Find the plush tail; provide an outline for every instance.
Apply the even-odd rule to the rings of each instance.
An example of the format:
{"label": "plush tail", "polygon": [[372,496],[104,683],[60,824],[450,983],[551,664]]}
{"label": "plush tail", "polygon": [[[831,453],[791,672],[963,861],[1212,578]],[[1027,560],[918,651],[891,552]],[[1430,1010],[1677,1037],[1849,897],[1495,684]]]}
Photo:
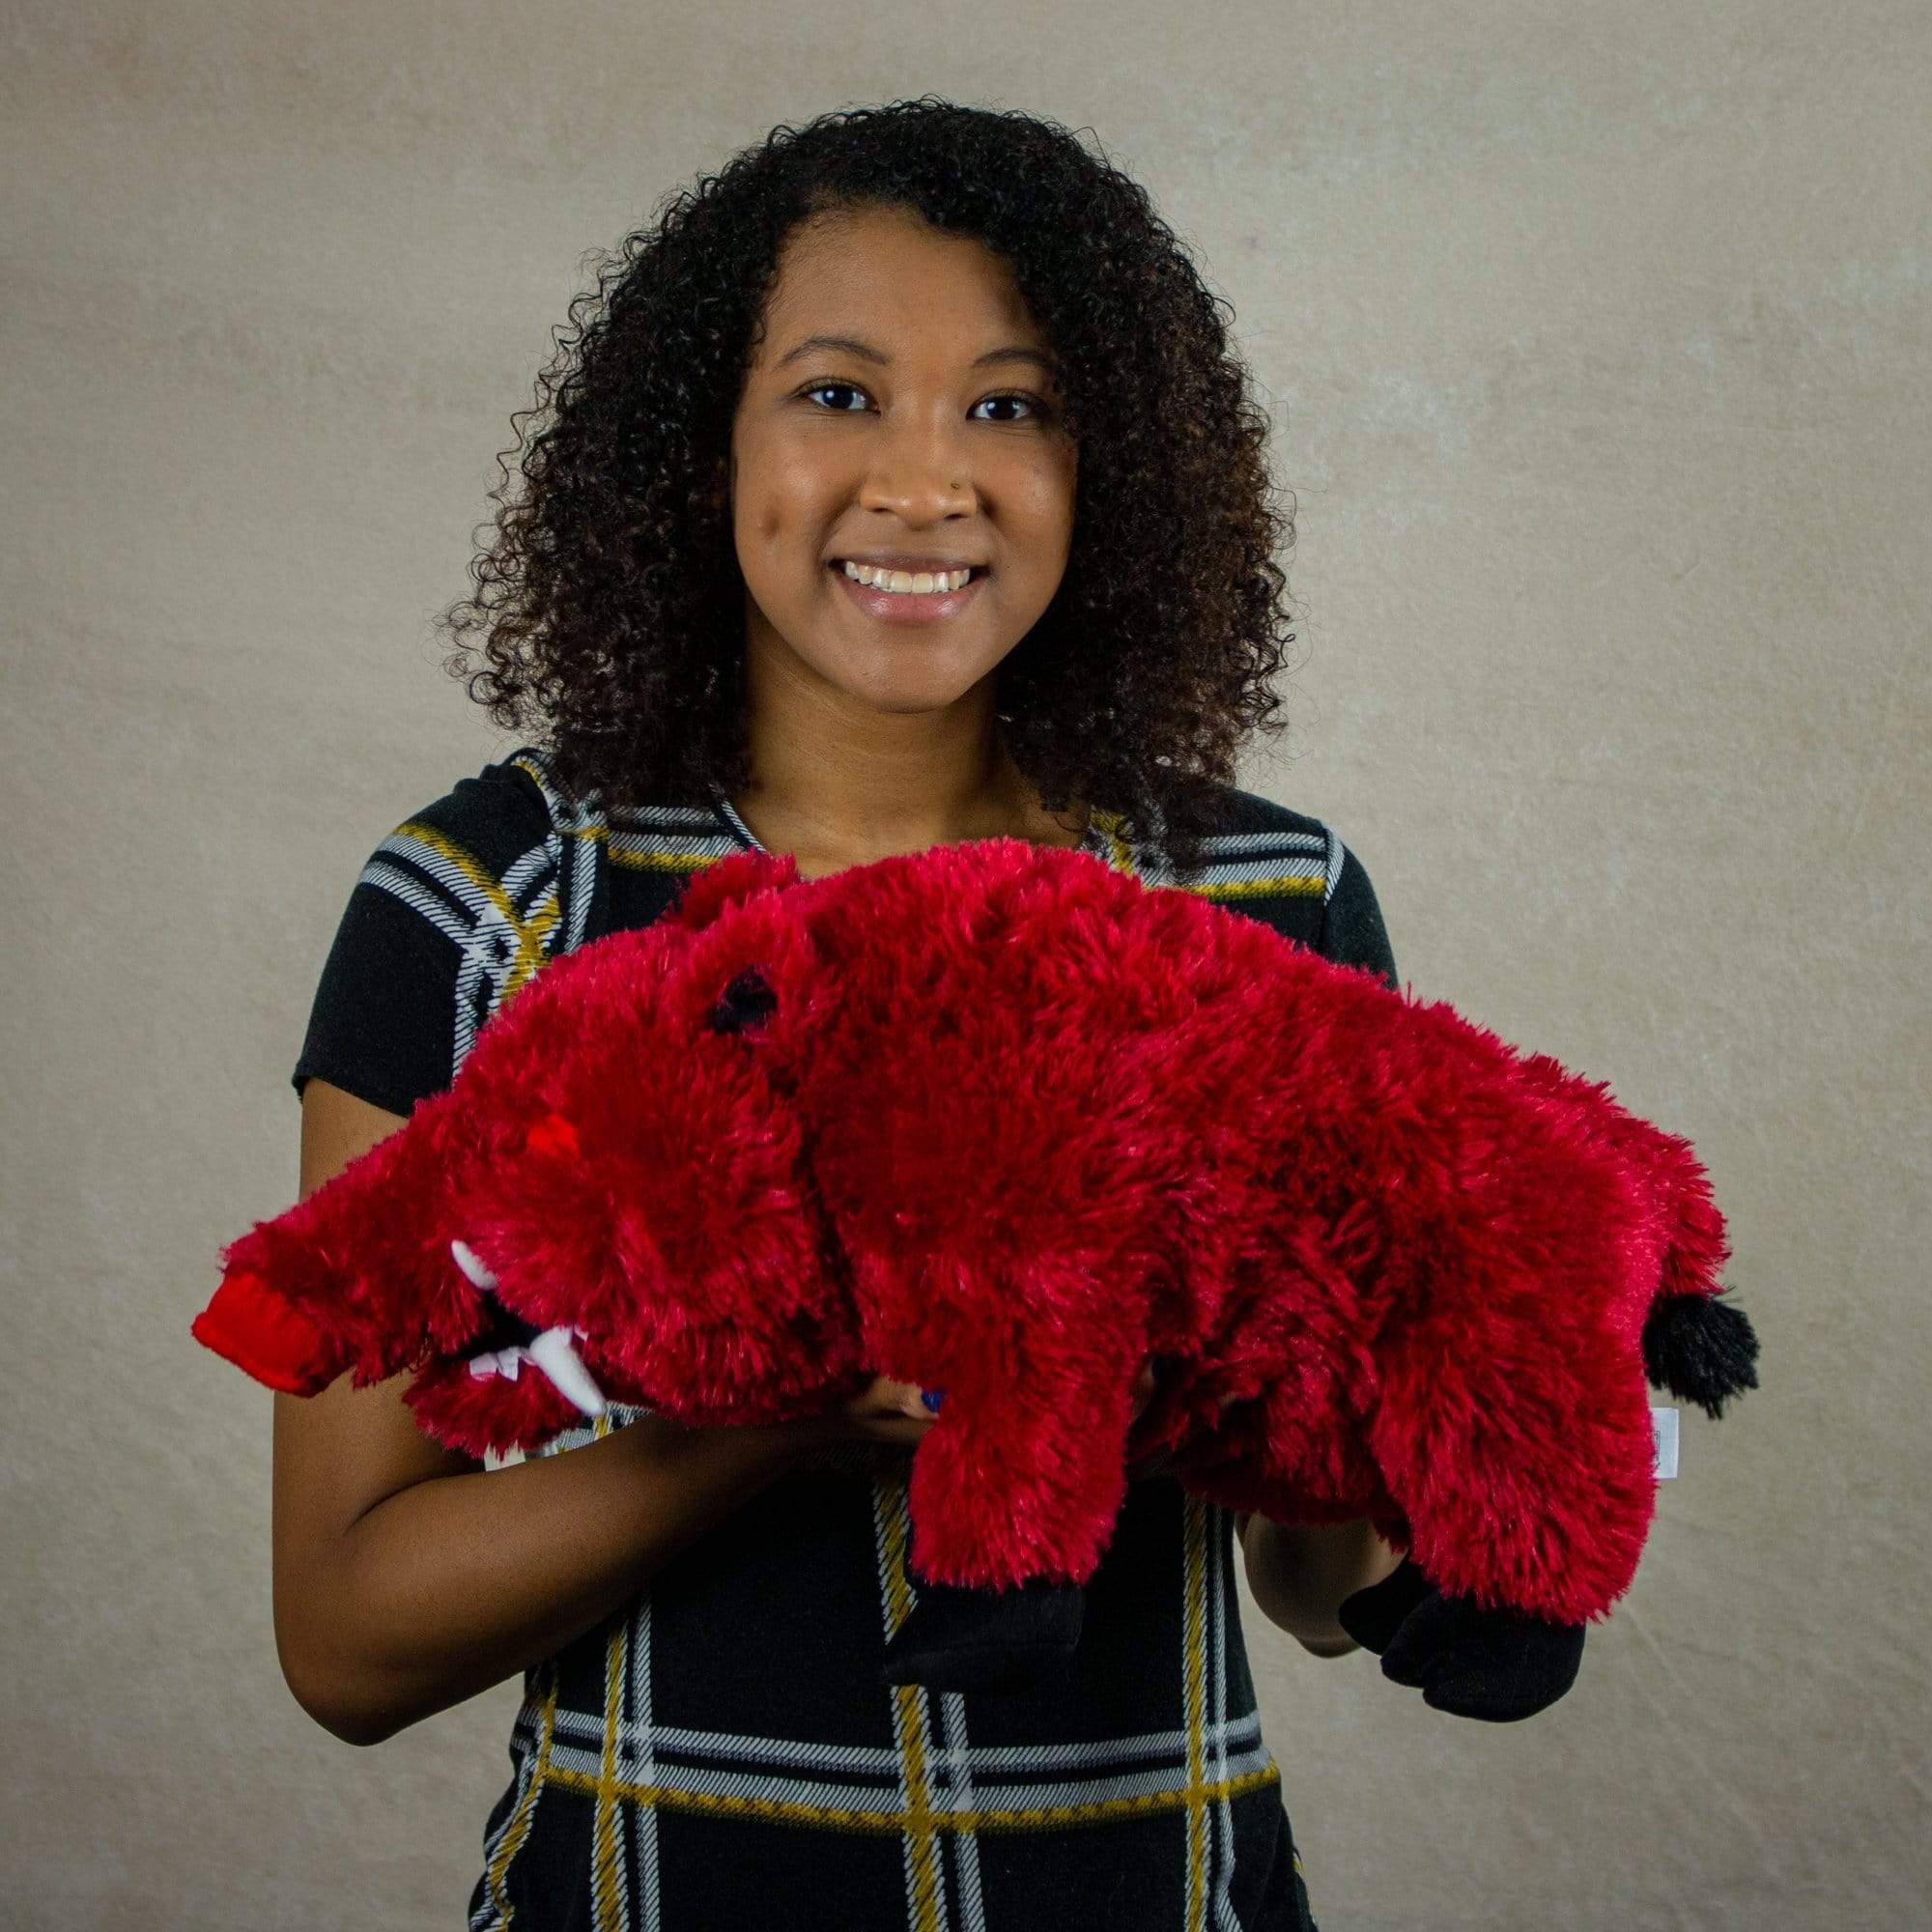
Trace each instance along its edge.
{"label": "plush tail", "polygon": [[1714,1418],[1720,1415],[1724,1400],[1759,1386],[1754,1365],[1760,1350],[1756,1334],[1742,1309],[1717,1294],[1690,1293],[1662,1295],[1653,1303],[1640,1336],[1647,1380],[1701,1406]]}

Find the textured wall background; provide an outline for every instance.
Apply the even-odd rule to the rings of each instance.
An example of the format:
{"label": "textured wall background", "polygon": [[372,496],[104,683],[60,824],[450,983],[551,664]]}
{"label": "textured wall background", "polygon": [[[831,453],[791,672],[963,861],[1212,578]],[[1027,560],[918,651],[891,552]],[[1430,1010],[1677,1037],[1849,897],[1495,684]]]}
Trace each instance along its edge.
{"label": "textured wall background", "polygon": [[298,1114],[287,1080],[325,950],[362,856],[394,822],[503,748],[437,663],[428,615],[457,594],[500,450],[592,249],[612,245],[664,192],[781,122],[925,90],[1087,126],[1148,187],[1226,297],[1276,423],[1276,473],[1298,496],[1296,727],[1242,782],[1330,820],[1369,865],[1410,983],[1583,1070],[1699,1147],[1736,1236],[1731,1278],[1763,1335],[1765,1387],[1715,1429],[1694,1412],[1639,1576],[1565,1702],[1527,1726],[1490,1728],[1438,1717],[1357,1657],[1318,1662],[1246,1609],[1268,1726],[1323,1928],[1900,1927],[1924,1914],[1928,1436],[1926,1023],[1928,317],[1932,26],[1921,5],[1427,4],[987,4],[921,18],[864,0],[784,7],[242,5],[16,2],[4,10],[5,771],[10,793],[5,1211],[5,1918],[14,1927],[423,1927],[457,1923],[505,1758],[514,1685],[362,1752],[312,1725],[282,1686],[269,1618],[269,1399],[187,1341],[222,1239],[294,1199]]}

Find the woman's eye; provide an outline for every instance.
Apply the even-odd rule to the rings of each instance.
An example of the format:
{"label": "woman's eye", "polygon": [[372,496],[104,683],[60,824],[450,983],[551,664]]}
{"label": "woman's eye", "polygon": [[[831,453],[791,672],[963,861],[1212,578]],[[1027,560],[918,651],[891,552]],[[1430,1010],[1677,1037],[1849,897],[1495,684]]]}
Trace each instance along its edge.
{"label": "woman's eye", "polygon": [[[1007,416],[985,419],[1007,423],[1041,418],[1046,412],[1045,406],[1039,398],[1024,392],[1002,392],[982,399],[974,409],[981,408],[988,404],[1020,404],[1031,413],[1027,416]],[[829,382],[815,384],[799,392],[802,397],[810,398],[831,394],[864,397],[866,392],[857,385],[840,382]],[[831,412],[853,412],[850,409],[841,405],[823,405]]]}
{"label": "woman's eye", "polygon": [[[842,392],[849,395],[861,395],[865,393],[855,385],[839,383],[828,383],[818,384],[800,392],[803,396],[810,397],[825,394],[829,392]],[[833,412],[850,412],[838,411],[835,408]]]}
{"label": "woman's eye", "polygon": [[1039,418],[1045,413],[1044,405],[1036,397],[1020,392],[1007,392],[982,399],[984,403],[1022,404],[1031,413],[1030,417],[1022,418],[1006,417],[999,420],[1009,421]]}

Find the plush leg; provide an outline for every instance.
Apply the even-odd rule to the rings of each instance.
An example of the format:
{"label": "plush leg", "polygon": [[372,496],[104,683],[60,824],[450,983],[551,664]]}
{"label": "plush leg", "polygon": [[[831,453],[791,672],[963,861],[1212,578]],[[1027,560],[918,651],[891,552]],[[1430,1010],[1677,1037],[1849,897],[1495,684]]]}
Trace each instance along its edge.
{"label": "plush leg", "polygon": [[[1067,1319],[1014,1337],[1004,1355],[960,1353],[935,1377],[945,1387],[944,1405],[914,1455],[907,1491],[913,1533],[909,1561],[918,1603],[889,1646],[884,1681],[959,1690],[1020,1686],[1065,1663],[1080,1637],[1086,1580],[1110,1540],[1125,1489],[1124,1459],[1137,1344],[1090,1320]],[[1006,1288],[1022,1304],[1075,1311],[1091,1278],[1068,1263],[1056,1282],[1040,1261],[1035,1278]]]}
{"label": "plush leg", "polygon": [[1568,1691],[1577,1675],[1585,1635],[1584,1625],[1555,1623],[1508,1609],[1480,1607],[1469,1599],[1443,1596],[1407,1557],[1387,1578],[1344,1600],[1336,1615],[1345,1632],[1381,1658],[1382,1673],[1396,1683],[1422,1690],[1425,1702],[1447,1713],[1492,1721],[1517,1721],[1546,1709]]}

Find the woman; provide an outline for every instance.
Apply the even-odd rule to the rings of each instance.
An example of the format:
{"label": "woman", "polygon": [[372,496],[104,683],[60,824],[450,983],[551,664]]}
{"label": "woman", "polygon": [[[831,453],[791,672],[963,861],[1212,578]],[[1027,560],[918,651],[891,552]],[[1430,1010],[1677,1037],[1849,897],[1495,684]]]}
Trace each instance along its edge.
{"label": "woman", "polygon": [[[805,877],[958,840],[1007,835],[1086,849],[1156,884],[1208,893],[1335,957],[1395,975],[1368,875],[1325,826],[1232,786],[1234,748],[1270,714],[1285,628],[1257,413],[1210,298],[1139,188],[1052,125],[923,99],[783,128],[668,207],[612,261],[545,381],[547,412],[452,632],[484,635],[470,694],[540,737],[412,816],[377,847],[350,897],[298,1065],[305,1195],[443,1088],[497,1005],[559,950],[657,917],[696,868],[747,844],[794,855]],[[798,1425],[692,1431],[627,1409],[489,1470],[420,1436],[395,1382],[274,1401],[276,1638],[294,1694],[337,1737],[369,1744],[521,1671],[526,1690],[470,1908],[471,1926],[1312,1925],[1273,1759],[1261,1739],[1232,1579],[1233,1519],[1144,1466],[1091,1588],[1081,1651],[1064,1680],[1030,1691],[936,1695],[878,1683],[879,1648],[907,1606],[905,1464],[931,1416],[920,1390],[881,1378],[852,1403]],[[1311,1531],[1242,1521],[1249,1578],[1264,1610],[1321,1656],[1349,1650],[1334,1606],[1397,1564],[1364,1522]]]}

